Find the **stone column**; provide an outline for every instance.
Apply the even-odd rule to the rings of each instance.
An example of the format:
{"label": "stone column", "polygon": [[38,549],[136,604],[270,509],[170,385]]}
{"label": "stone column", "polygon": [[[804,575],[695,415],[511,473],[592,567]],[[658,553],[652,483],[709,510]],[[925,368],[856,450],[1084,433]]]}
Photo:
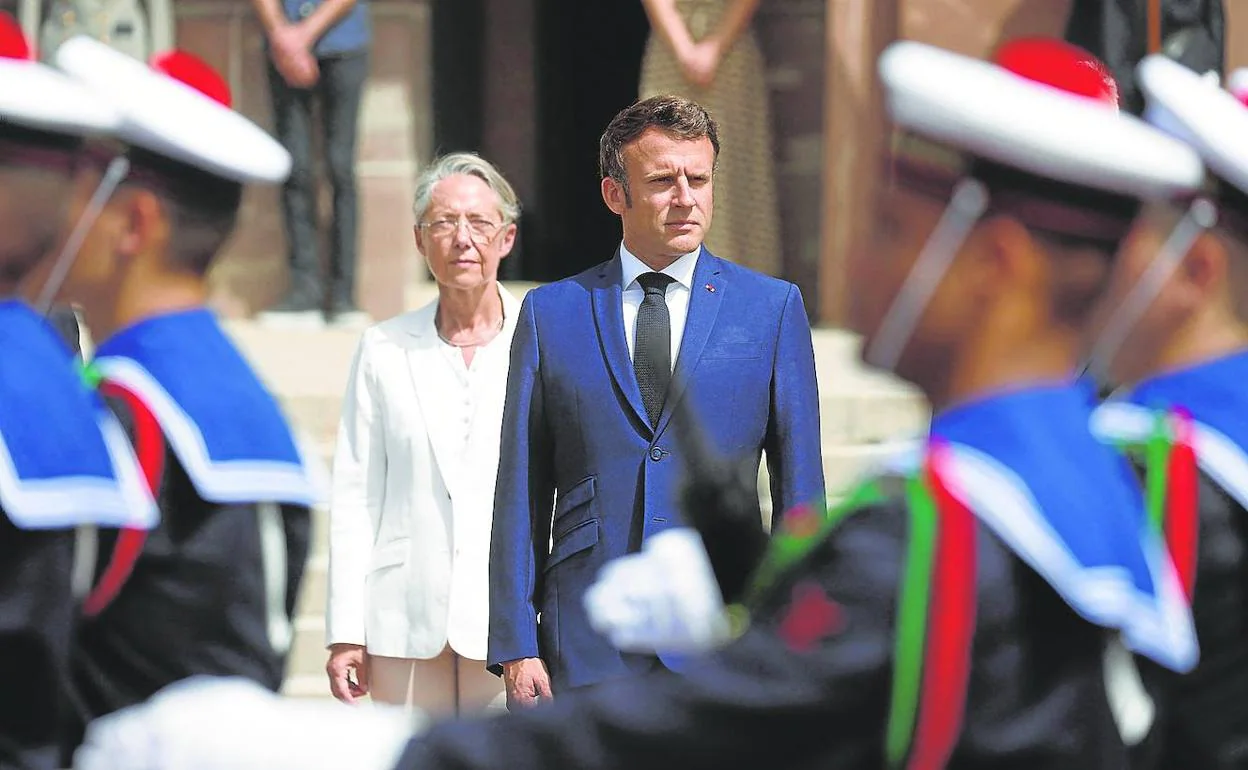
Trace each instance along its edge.
{"label": "stone column", "polygon": [[899,0],[827,0],[827,54],[824,109],[823,198],[824,229],[819,276],[819,321],[824,324],[842,325],[846,322],[848,291],[845,278],[848,257],[867,231],[871,216],[878,152],[886,129],[879,97],[875,63],[881,51],[899,35]]}
{"label": "stone column", "polygon": [[761,3],[755,21],[756,33],[766,61],[783,255],[783,276],[801,288],[808,313],[813,317],[818,316],[820,298],[818,288],[820,262],[823,178],[826,23],[826,0],[789,0],[783,3]]}

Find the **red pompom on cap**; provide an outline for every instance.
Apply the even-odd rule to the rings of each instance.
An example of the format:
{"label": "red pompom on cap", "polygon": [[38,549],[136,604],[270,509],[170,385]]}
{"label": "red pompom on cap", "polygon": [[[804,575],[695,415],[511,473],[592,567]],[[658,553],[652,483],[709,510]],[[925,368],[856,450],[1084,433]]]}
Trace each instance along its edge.
{"label": "red pompom on cap", "polygon": [[997,50],[994,60],[997,65],[1021,77],[1070,93],[1100,102],[1117,109],[1119,105],[1119,91],[1117,83],[1105,64],[1082,48],[1058,39],[1037,37],[1015,39],[1004,44]]}
{"label": "red pompom on cap", "polygon": [[232,94],[226,81],[219,73],[203,60],[187,52],[176,49],[153,55],[149,61],[150,66],[157,71],[192,88],[228,108],[232,106]]}
{"label": "red pompom on cap", "polygon": [[6,12],[0,12],[0,58],[23,60],[33,60],[33,51],[20,26],[13,16]]}

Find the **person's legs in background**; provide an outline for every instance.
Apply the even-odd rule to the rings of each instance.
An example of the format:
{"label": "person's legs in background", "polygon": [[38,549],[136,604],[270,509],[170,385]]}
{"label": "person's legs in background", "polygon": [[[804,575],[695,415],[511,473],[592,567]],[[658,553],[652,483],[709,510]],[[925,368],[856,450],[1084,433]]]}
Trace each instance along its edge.
{"label": "person's legs in background", "polygon": [[292,156],[292,171],[282,190],[283,219],[288,253],[289,283],[285,298],[265,313],[315,322],[321,321],[324,296],[318,252],[318,222],[315,191],[316,187],[311,151],[312,91],[292,88],[269,62],[268,69],[277,138]]}
{"label": "person's legs in background", "polygon": [[487,671],[485,661],[466,658],[454,654],[459,715],[468,715],[499,712],[504,714],[507,710],[503,679]]}
{"label": "person's legs in background", "polygon": [[419,709],[435,719],[506,709],[502,679],[487,671],[484,662],[460,657],[448,645],[437,657],[425,660],[370,656],[369,682],[370,696],[375,702]]}
{"label": "person's legs in background", "polygon": [[369,51],[365,50],[319,61],[321,76],[318,89],[324,111],[324,141],[328,171],[333,193],[333,216],[330,232],[330,261],[329,310],[333,321],[343,324],[360,324],[369,322],[368,317],[359,311],[355,300],[358,250],[358,204],[355,171],[359,114],[363,93],[369,70]]}

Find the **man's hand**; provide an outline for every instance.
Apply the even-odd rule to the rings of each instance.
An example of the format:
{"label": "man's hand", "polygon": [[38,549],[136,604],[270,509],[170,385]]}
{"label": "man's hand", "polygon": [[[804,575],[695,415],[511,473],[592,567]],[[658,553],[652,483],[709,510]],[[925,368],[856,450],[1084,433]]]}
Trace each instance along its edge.
{"label": "man's hand", "polygon": [[326,666],[331,692],[335,698],[344,703],[354,705],[358,699],[369,693],[369,657],[363,645],[347,644],[333,644],[330,649],[330,656]]}
{"label": "man's hand", "polygon": [[549,674],[543,661],[539,658],[525,658],[502,663],[508,710],[533,707],[538,704],[538,698],[553,699]]}
{"label": "man's hand", "polygon": [[319,68],[315,57],[312,52],[314,41],[305,29],[297,24],[285,24],[275,28],[269,37],[271,54],[275,67],[289,85],[293,88],[305,89],[314,86],[319,78]]}

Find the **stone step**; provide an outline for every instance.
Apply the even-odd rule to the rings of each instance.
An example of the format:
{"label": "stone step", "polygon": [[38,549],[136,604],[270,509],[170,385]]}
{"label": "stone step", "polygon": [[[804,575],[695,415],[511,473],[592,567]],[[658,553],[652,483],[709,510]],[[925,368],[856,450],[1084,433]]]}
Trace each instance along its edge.
{"label": "stone step", "polygon": [[287,678],[301,676],[319,675],[324,683],[324,670],[328,655],[325,645],[325,627],[323,614],[300,615],[295,622],[294,637],[288,659],[287,670]]}
{"label": "stone step", "polygon": [[[326,609],[328,570],[326,508],[314,509],[314,531],[313,552],[306,567],[297,605],[296,636],[292,650],[289,668],[291,675],[311,674],[322,670],[325,660],[324,635],[324,614]],[[834,496],[848,488],[897,447],[894,442],[870,445],[836,445],[824,447],[825,478]],[[760,475],[760,486],[766,499],[766,471],[764,466]]]}
{"label": "stone step", "polygon": [[[825,481],[831,494],[835,495],[851,486],[877,463],[897,448],[894,442],[874,444],[825,446],[823,450]],[[324,610],[325,588],[328,566],[328,508],[318,507],[313,510],[313,530],[312,545],[299,600],[299,612],[311,612],[320,615]],[[766,468],[764,463],[760,470],[760,495],[769,498]]]}
{"label": "stone step", "polygon": [[329,690],[328,679],[323,669],[317,673],[294,674],[293,669],[287,674],[280,693],[285,697],[304,699],[331,700],[332,696]]}
{"label": "stone step", "polygon": [[[928,406],[919,396],[905,391],[873,388],[865,385],[853,390],[838,388],[821,388],[820,401],[821,432],[824,443],[856,444],[885,441],[921,430],[927,424]],[[325,456],[327,463],[332,461],[332,446],[336,436],[341,404],[341,394],[334,396],[281,396],[283,408],[289,419],[312,441],[327,443],[331,448]]]}
{"label": "stone step", "polygon": [[326,610],[328,571],[328,555],[319,554],[311,557],[308,561],[305,571],[296,608],[296,617],[323,615]]}

